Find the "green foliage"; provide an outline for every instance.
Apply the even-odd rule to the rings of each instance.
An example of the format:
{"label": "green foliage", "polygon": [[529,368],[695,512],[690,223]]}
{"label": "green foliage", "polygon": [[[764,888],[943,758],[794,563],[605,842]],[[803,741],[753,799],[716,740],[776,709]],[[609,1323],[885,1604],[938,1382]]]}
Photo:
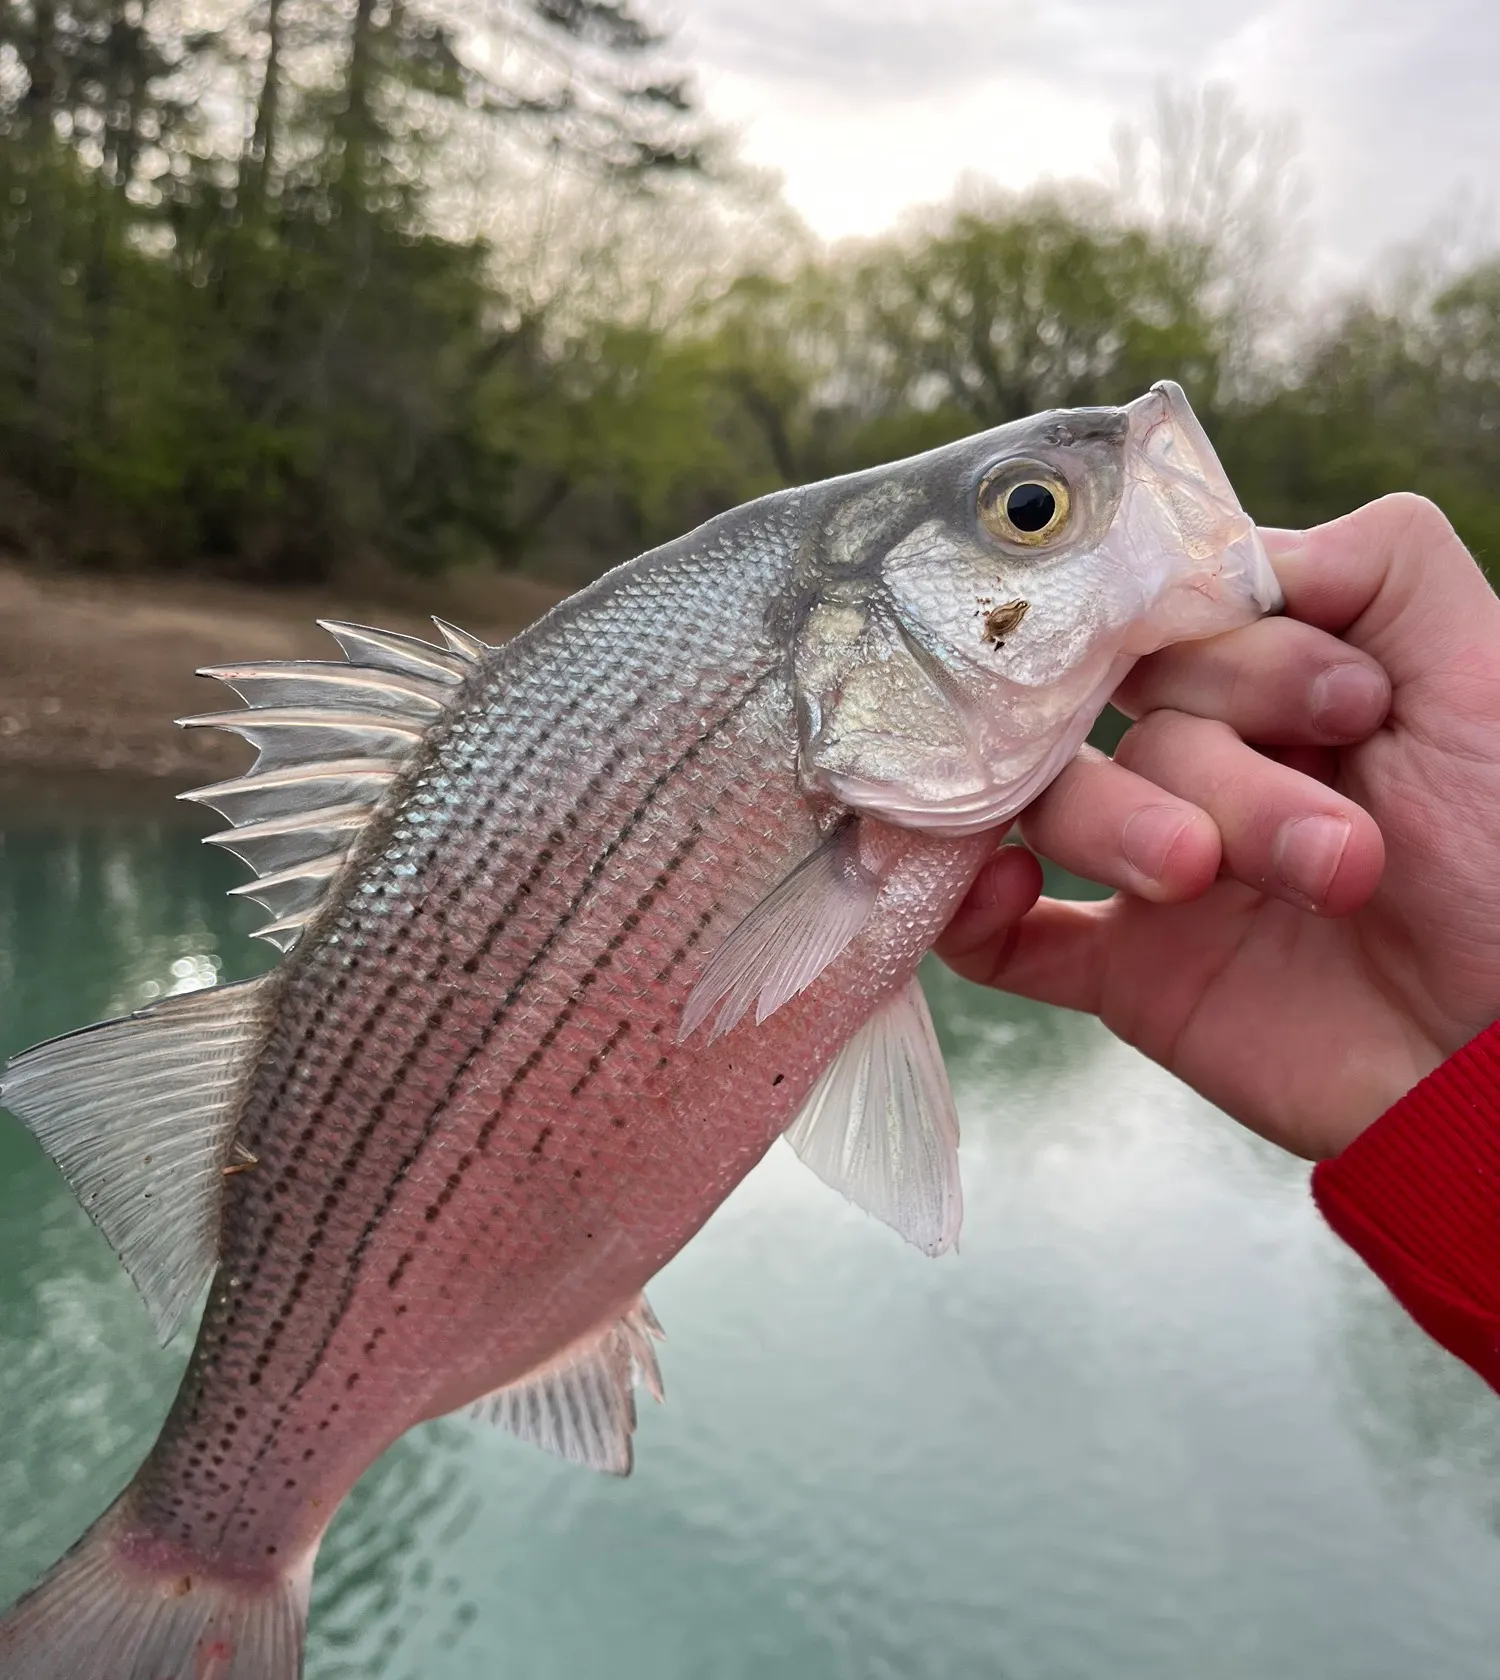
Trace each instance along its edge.
{"label": "green foliage", "polygon": [[[738,190],[697,125],[687,84],[662,63],[660,36],[627,0],[489,0],[482,26],[437,0],[214,0],[215,28],[184,34],[176,0],[14,0],[0,9],[0,544],[85,565],[217,570],[274,582],[313,579],[372,560],[421,573],[475,561],[530,568],[571,583],[754,495],[901,456],[1045,407],[1120,402],[1167,376],[1187,386],[1249,508],[1268,523],[1307,524],[1399,487],[1432,494],[1485,561],[1500,559],[1500,258],[1405,290],[1397,302],[1359,295],[1293,338],[1274,282],[1286,171],[1227,108],[1183,105],[1151,154],[1114,199],[1079,189],[968,201],[866,246],[799,258],[784,221],[747,224],[727,262],[724,207]],[[465,197],[510,209],[465,217]]]}
{"label": "green foliage", "polygon": [[[526,521],[517,516],[518,436],[551,372],[515,351],[529,334],[494,290],[485,243],[436,231],[431,182],[452,147],[504,130],[598,173],[636,182],[655,171],[694,168],[701,155],[681,89],[643,79],[656,39],[623,0],[501,4],[515,75],[502,82],[470,62],[440,8],[408,0],[269,0],[224,11],[224,29],[186,37],[161,0],[30,0],[0,13],[0,503],[0,540],[84,563],[217,568],[272,581],[314,578],[369,553],[418,571],[477,556],[516,557]],[[202,113],[239,106],[238,129]]]}
{"label": "green foliage", "polygon": [[1114,403],[1138,394],[1156,378],[1171,376],[1199,390],[1216,388],[1221,333],[1202,296],[1200,255],[1188,242],[1119,223],[1089,206],[1044,196],[982,214],[960,212],[947,229],[915,241],[895,241],[860,265],[854,277],[857,297],[890,370],[891,396],[908,406],[919,406],[926,391],[976,425],[992,425],[1050,407]]}
{"label": "green foliage", "polygon": [[1220,439],[1227,465],[1249,508],[1264,522],[1300,526],[1323,520],[1391,490],[1414,490],[1440,503],[1491,576],[1500,578],[1500,260],[1492,259],[1453,280],[1430,287],[1398,308],[1379,309],[1367,300],[1356,300],[1309,342],[1296,374],[1266,400],[1225,414]]}

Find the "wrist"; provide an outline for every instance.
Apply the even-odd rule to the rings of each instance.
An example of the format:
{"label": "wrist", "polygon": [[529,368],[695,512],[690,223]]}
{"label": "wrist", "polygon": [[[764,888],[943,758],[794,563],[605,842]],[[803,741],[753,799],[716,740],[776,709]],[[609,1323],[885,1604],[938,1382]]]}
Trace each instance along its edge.
{"label": "wrist", "polygon": [[[1300,1104],[1300,1125],[1284,1128],[1295,1140],[1290,1147],[1307,1159],[1317,1161],[1337,1158],[1373,1125],[1402,1102],[1460,1046],[1445,1048],[1414,1028],[1395,1028],[1376,1041],[1339,1047],[1330,1046],[1313,1082],[1315,1101]],[[1326,1101],[1329,1091],[1337,1091],[1341,1100],[1331,1107]]]}
{"label": "wrist", "polygon": [[1500,1222],[1496,1218],[1496,1185],[1500,1183],[1500,1025],[1492,1025],[1459,1049],[1403,1097],[1336,1160],[1320,1163],[1311,1175],[1314,1198],[1333,1229],[1360,1254],[1425,1330],[1494,1386],[1500,1389]]}
{"label": "wrist", "polygon": [[1346,1109],[1316,1132],[1314,1149],[1308,1151],[1309,1159],[1326,1160],[1339,1156],[1381,1119],[1405,1107],[1414,1094],[1441,1069],[1479,1043],[1489,1029],[1484,1027],[1471,1036],[1453,1035],[1450,1042],[1441,1043],[1412,1027],[1383,1046],[1383,1054],[1369,1056],[1359,1067],[1351,1067],[1349,1078],[1350,1102]]}

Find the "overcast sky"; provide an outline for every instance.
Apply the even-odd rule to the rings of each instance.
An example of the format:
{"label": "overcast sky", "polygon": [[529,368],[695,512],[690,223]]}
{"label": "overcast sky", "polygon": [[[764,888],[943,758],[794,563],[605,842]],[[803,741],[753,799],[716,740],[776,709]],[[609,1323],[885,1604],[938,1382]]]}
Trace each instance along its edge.
{"label": "overcast sky", "polygon": [[1359,272],[1387,247],[1441,223],[1461,222],[1469,237],[1500,238],[1500,0],[865,0],[675,0],[680,42],[698,72],[709,111],[741,132],[745,157],[780,172],[791,204],[826,238],[879,231],[910,204],[944,197],[964,171],[1020,187],[1048,176],[1100,175],[1108,168],[1114,125],[1148,110],[1155,89],[1225,81],[1252,114],[1296,119],[1310,188],[1314,271],[1335,276]]}

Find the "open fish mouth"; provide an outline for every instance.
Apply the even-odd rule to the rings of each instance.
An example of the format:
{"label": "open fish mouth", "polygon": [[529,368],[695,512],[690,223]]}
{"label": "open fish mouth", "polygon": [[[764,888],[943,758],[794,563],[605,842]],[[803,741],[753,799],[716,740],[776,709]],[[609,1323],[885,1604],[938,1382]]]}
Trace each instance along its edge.
{"label": "open fish mouth", "polygon": [[1171,581],[1127,643],[1128,652],[1145,653],[1176,639],[1213,634],[1284,607],[1282,591],[1253,521],[1242,507],[1218,456],[1179,384],[1160,380],[1147,394],[1125,406],[1130,425],[1126,443],[1127,503],[1149,500],[1151,508],[1121,507],[1122,522],[1141,517],[1165,549],[1176,548],[1190,563]]}

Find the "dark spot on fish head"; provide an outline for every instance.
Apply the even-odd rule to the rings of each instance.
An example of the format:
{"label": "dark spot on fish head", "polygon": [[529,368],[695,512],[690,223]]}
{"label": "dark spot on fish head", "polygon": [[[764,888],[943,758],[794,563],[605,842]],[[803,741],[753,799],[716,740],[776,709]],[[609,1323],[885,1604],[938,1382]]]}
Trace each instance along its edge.
{"label": "dark spot on fish head", "polygon": [[1025,600],[1017,599],[996,604],[984,597],[980,602],[980,612],[975,614],[984,618],[980,637],[997,651],[1004,646],[1004,638],[1017,628],[1029,610],[1031,604]]}
{"label": "dark spot on fish head", "polygon": [[774,1077],[772,1081],[773,1088],[780,1085],[786,1076],[782,1073],[778,1072]]}

